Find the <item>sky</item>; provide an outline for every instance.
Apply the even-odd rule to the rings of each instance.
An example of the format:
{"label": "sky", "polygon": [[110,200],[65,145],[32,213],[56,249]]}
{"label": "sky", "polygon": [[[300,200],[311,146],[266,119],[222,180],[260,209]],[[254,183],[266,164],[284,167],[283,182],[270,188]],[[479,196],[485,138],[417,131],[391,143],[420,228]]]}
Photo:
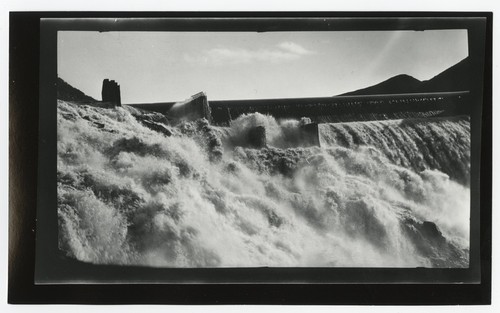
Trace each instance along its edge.
{"label": "sky", "polygon": [[421,80],[428,80],[468,56],[467,30],[428,30],[424,31],[364,31],[290,32],[98,32],[90,31],[58,31],[58,76],[95,99],[101,100],[102,79],[111,78],[120,84],[122,103],[137,103],[182,101],[201,91],[205,92],[209,100],[320,97],[332,96],[370,86],[399,74],[407,74]]}

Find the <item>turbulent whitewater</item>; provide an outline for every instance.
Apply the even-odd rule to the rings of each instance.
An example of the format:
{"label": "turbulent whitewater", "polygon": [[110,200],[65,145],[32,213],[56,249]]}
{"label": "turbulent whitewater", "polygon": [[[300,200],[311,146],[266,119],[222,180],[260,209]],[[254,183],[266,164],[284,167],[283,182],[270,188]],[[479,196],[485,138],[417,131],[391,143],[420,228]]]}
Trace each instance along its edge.
{"label": "turbulent whitewater", "polygon": [[[468,117],[437,118],[324,124],[319,126],[321,147],[293,147],[286,141],[302,121],[281,121],[256,113],[239,117],[227,128],[210,126],[206,120],[169,125],[163,116],[138,110],[127,106],[109,109],[58,101],[58,200],[59,248],[66,255],[81,261],[102,264],[128,264],[162,267],[257,267],[261,266],[296,267],[334,266],[340,267],[469,267],[470,164],[470,122]],[[246,146],[246,134],[253,126],[266,126],[267,148],[253,149]]]}

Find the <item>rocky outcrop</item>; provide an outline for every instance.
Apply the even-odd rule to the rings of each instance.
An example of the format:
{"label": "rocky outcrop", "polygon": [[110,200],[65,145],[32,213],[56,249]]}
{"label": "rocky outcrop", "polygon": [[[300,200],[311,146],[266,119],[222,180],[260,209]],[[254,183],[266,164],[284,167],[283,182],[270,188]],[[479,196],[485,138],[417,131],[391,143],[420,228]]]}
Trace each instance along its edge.
{"label": "rocky outcrop", "polygon": [[139,120],[144,126],[152,130],[163,134],[168,137],[172,136],[172,131],[165,126],[164,124],[152,121],[144,120]]}
{"label": "rocky outcrop", "polygon": [[415,247],[422,255],[426,255],[431,262],[432,267],[449,267],[450,261],[452,262],[452,267],[462,267],[464,263],[468,264],[467,256],[462,253],[459,249],[445,238],[434,222],[428,221],[419,221],[409,218],[405,218],[402,224],[402,228],[413,243]]}

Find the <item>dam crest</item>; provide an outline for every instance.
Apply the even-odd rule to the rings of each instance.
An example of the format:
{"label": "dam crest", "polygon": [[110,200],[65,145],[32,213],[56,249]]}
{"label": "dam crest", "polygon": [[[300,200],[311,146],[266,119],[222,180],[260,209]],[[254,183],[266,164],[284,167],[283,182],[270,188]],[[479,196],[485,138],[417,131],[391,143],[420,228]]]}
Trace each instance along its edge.
{"label": "dam crest", "polygon": [[[259,113],[272,116],[278,120],[294,119],[299,120],[305,117],[310,123],[300,125],[297,134],[297,144],[302,145],[320,145],[318,130],[318,124],[413,118],[421,118],[464,115],[469,114],[466,104],[469,97],[469,91],[455,91],[453,92],[438,92],[416,93],[361,95],[352,95],[325,97],[301,98],[230,100],[209,100],[204,92],[200,92],[180,102],[132,103],[127,105],[136,108],[163,114],[170,122],[190,121],[200,119],[205,119],[212,125],[224,127],[230,126],[232,121],[245,114]],[[102,102],[117,106],[121,106],[120,86],[114,80],[104,79],[102,90]],[[250,145],[256,147],[266,146],[266,130],[264,126],[258,125],[248,133]]]}

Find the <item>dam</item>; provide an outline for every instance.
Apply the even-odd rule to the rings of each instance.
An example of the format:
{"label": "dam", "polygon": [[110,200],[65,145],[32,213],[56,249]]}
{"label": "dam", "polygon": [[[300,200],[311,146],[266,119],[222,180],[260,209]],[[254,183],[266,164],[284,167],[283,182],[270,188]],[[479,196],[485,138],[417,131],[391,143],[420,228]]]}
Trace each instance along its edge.
{"label": "dam", "polygon": [[228,125],[230,121],[244,114],[259,112],[266,115],[270,115],[278,119],[299,119],[307,116],[312,122],[321,123],[327,123],[361,121],[424,117],[466,114],[465,102],[469,94],[468,90],[457,92],[429,93],[390,94],[382,95],[341,96],[313,98],[270,99],[244,100],[210,101],[213,123],[219,125]]}
{"label": "dam", "polygon": [[[188,111],[198,118],[207,118],[212,124],[220,126],[228,126],[230,122],[243,114],[256,113],[273,116],[278,119],[299,119],[307,116],[312,122],[321,123],[362,121],[439,116],[469,114],[466,105],[469,95],[469,91],[421,93],[352,96],[343,96],[308,98],[261,99],[241,100],[214,100],[208,101],[204,93],[200,93],[181,103],[185,105],[184,114],[189,116]],[[164,114],[173,118],[183,115],[173,109],[179,102],[160,102],[158,103],[150,103],[128,104],[134,107]]]}
{"label": "dam", "polygon": [[[259,113],[272,116],[278,120],[307,118],[308,123],[300,126],[297,141],[303,144],[308,142],[312,145],[319,145],[318,124],[323,123],[335,123],[346,122],[435,117],[465,115],[469,114],[467,105],[470,95],[470,91],[455,91],[451,92],[438,92],[366,95],[301,98],[231,100],[209,100],[204,92],[200,92],[180,102],[132,103],[127,105],[140,109],[161,113],[170,121],[175,123],[180,121],[193,120],[205,118],[212,125],[224,127],[230,126],[231,122],[244,114]],[[116,82],[105,79],[103,85],[103,100],[106,93],[108,101],[114,101],[116,105],[121,105],[120,94],[120,87]],[[248,134],[253,146],[265,146],[265,129],[256,129]]]}

